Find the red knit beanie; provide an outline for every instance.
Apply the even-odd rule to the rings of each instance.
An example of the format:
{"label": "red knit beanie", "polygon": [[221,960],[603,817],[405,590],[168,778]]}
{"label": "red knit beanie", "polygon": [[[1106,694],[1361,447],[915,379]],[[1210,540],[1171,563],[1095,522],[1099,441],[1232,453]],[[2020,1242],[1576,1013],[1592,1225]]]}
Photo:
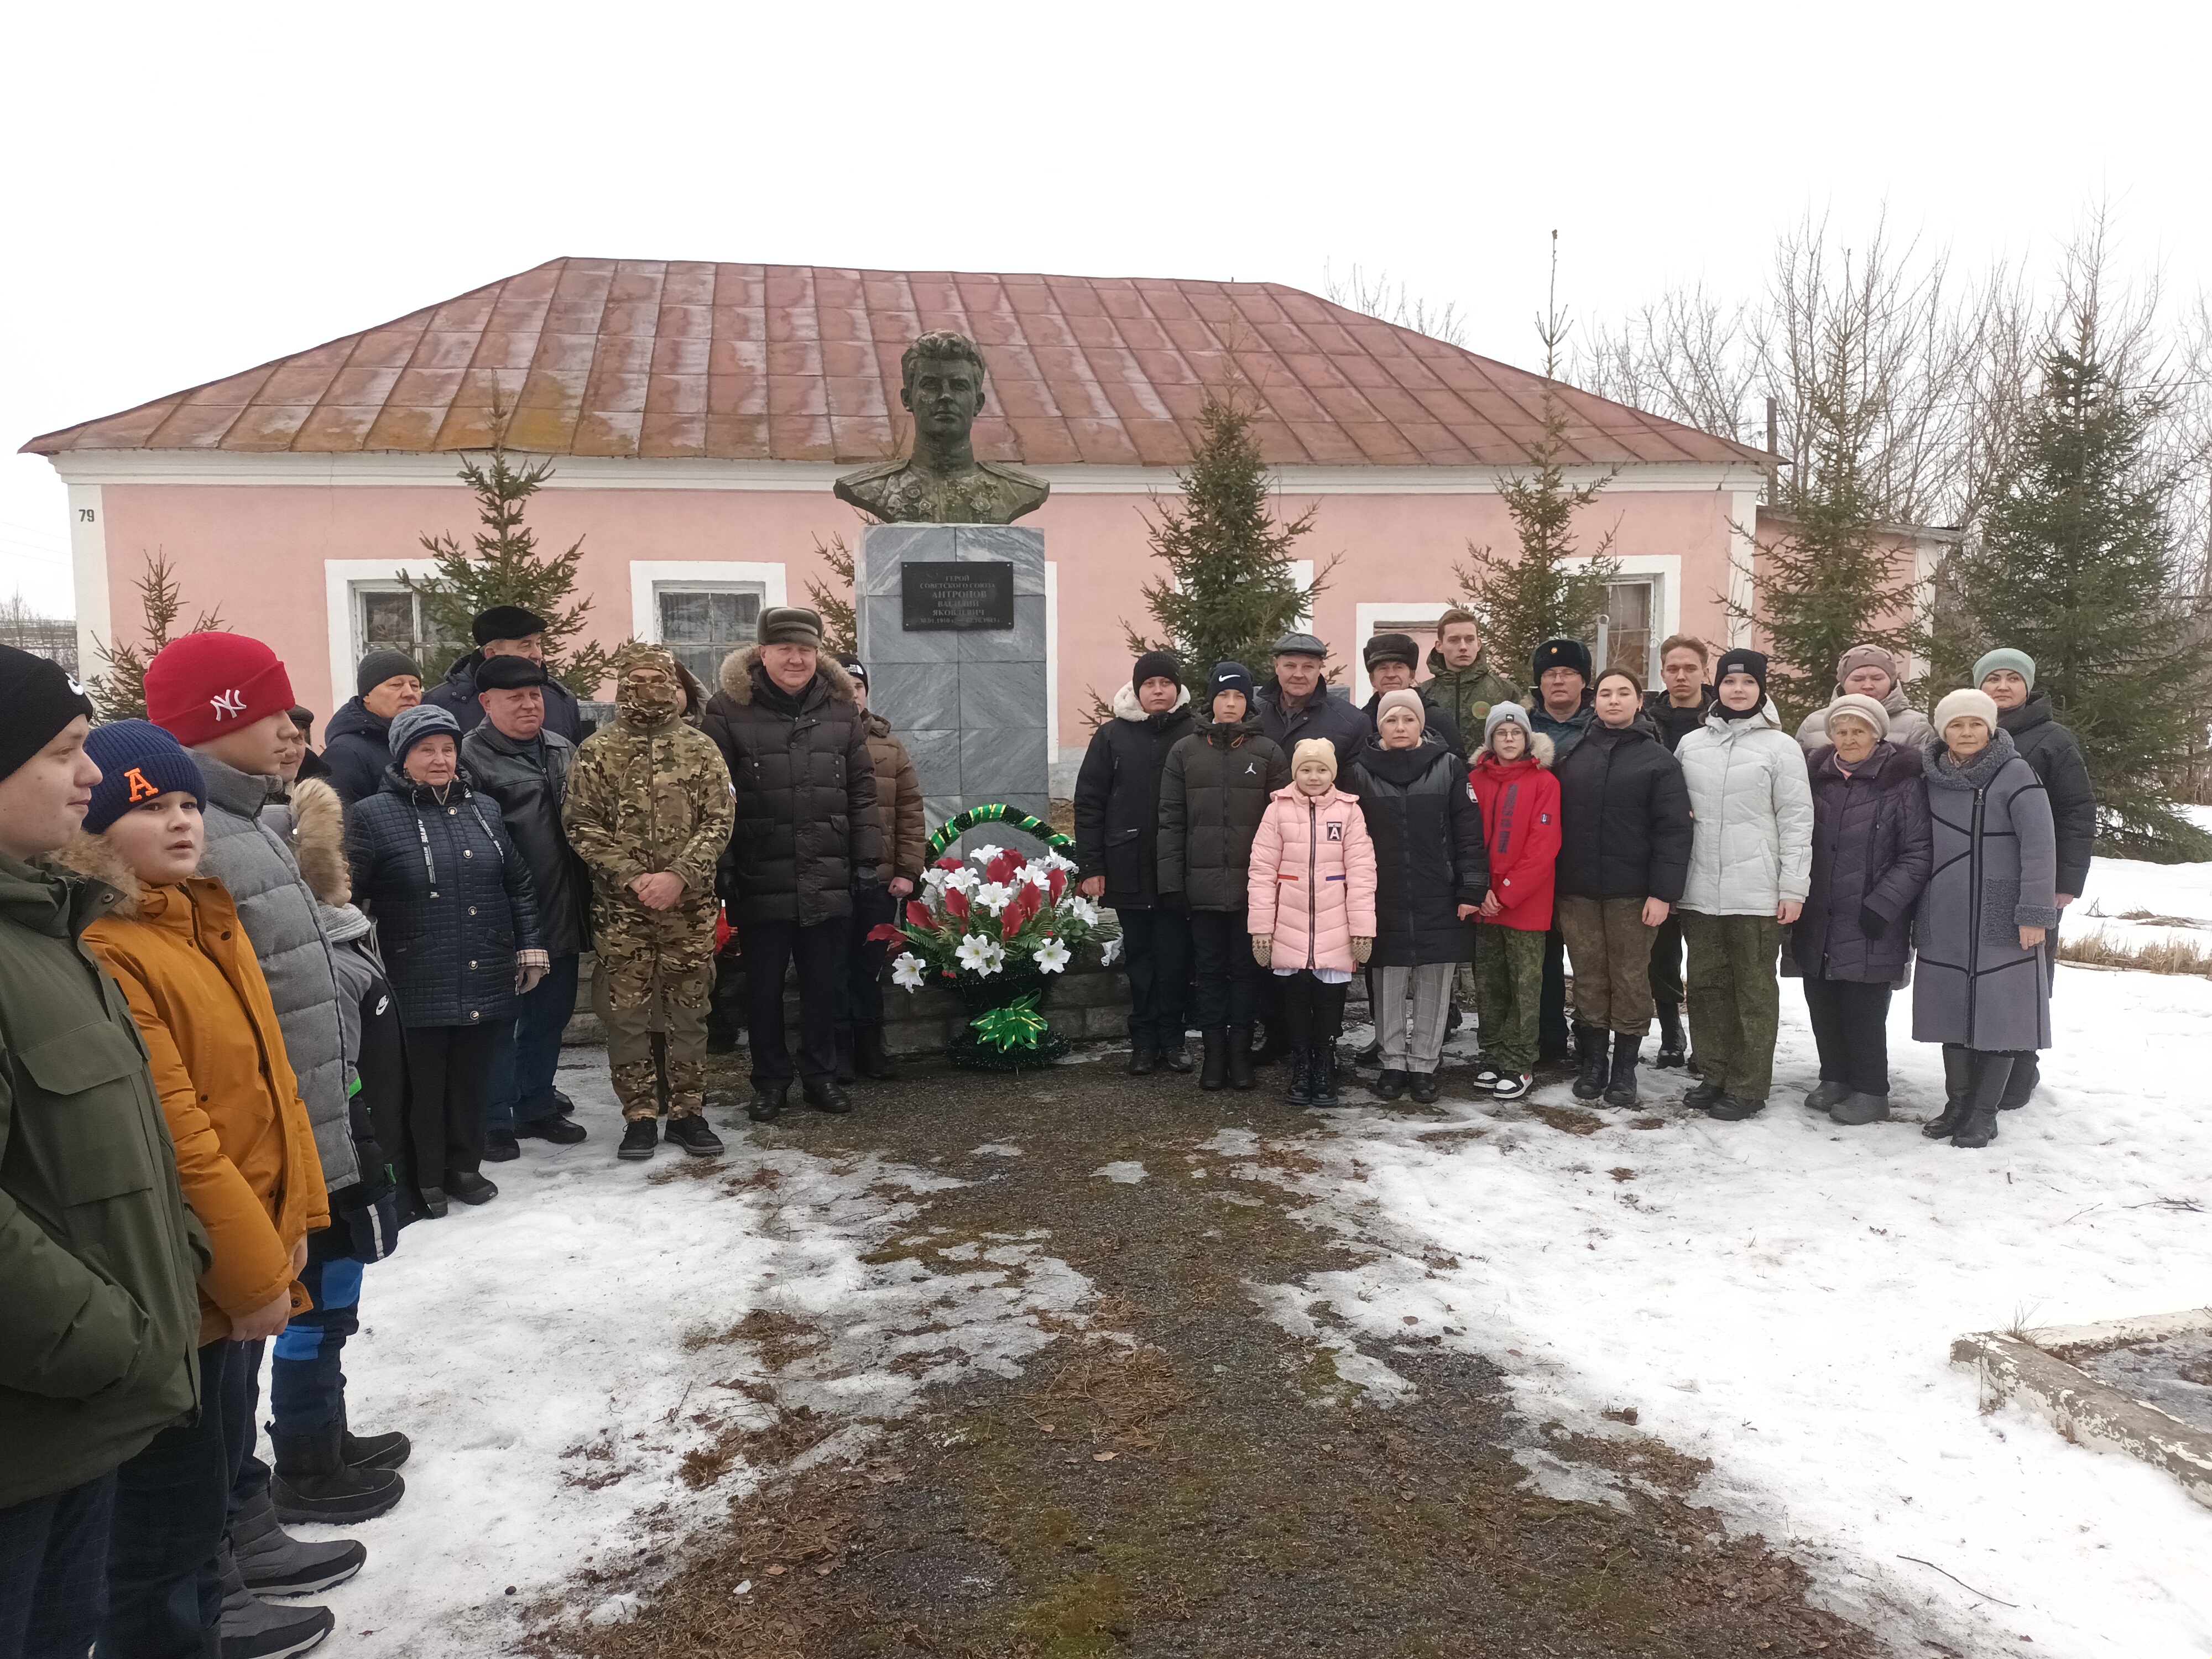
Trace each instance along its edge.
{"label": "red knit beanie", "polygon": [[147,665],[144,684],[149,719],[189,748],[245,727],[274,713],[289,712],[296,701],[283,665],[268,646],[257,640],[231,633],[213,631],[191,634],[165,647]]}

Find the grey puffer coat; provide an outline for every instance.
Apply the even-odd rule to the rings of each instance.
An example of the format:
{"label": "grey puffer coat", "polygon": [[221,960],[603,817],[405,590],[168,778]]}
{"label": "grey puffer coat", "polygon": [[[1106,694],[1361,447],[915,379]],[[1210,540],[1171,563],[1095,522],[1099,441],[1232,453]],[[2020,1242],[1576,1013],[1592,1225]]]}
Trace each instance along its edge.
{"label": "grey puffer coat", "polygon": [[2049,988],[2042,949],[2021,949],[2017,931],[2022,926],[2056,927],[2057,842],[2046,791],[2008,733],[1999,730],[1988,748],[1961,769],[1942,746],[1923,752],[1932,830],[1932,873],[1917,915],[1913,1036],[1917,1041],[1958,1044],[1985,1051],[2025,1052],[2050,1046]]}
{"label": "grey puffer coat", "polygon": [[[1910,916],[1929,878],[1932,860],[1927,789],[1918,755],[1884,743],[1848,775],[1837,766],[1832,745],[1812,750],[1808,758],[1815,815],[1809,891],[1791,936],[1790,957],[1797,972],[1807,977],[1863,983],[1903,984],[1911,958]],[[1879,938],[1868,935],[1861,913],[1869,909],[1885,923]]]}
{"label": "grey puffer coat", "polygon": [[475,792],[466,767],[440,793],[410,779],[395,766],[387,767],[382,792],[356,805],[347,815],[348,848],[356,896],[377,921],[379,946],[405,1027],[476,1027],[514,1018],[517,952],[543,948],[529,871],[505,831],[496,802]]}
{"label": "grey puffer coat", "polygon": [[1230,912],[1247,908],[1249,868],[1253,842],[1272,793],[1291,781],[1285,753],[1264,734],[1256,716],[1235,723],[1200,722],[1169,751],[1160,785],[1158,842],[1158,890],[1160,894],[1183,893],[1193,909]]}
{"label": "grey puffer coat", "polygon": [[234,900],[264,974],[301,1098],[307,1106],[328,1191],[334,1194],[360,1180],[348,1103],[349,1079],[338,1008],[341,994],[318,899],[303,877],[287,840],[262,818],[264,807],[287,799],[285,786],[276,777],[246,774],[205,753],[194,753],[208,794],[203,872],[220,879]]}

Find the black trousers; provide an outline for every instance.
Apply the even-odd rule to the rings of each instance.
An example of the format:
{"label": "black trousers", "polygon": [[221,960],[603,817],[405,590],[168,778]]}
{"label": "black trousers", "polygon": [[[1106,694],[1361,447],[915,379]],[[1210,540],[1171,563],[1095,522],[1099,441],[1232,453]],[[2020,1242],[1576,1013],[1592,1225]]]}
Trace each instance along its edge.
{"label": "black trousers", "polygon": [[1650,984],[1656,1009],[1663,1013],[1679,1013],[1684,1000],[1683,962],[1685,944],[1680,909],[1671,909],[1668,920],[1655,931],[1650,960]]}
{"label": "black trousers", "polygon": [[1226,1025],[1252,1026],[1260,1018],[1266,972],[1253,957],[1246,908],[1231,911],[1196,910],[1188,917],[1196,970],[1197,1022],[1201,1030]]}
{"label": "black trousers", "polygon": [[1160,908],[1118,909],[1132,1000],[1129,1030],[1133,1047],[1170,1048],[1182,1044],[1184,1034],[1183,1017],[1192,933],[1190,914]]}
{"label": "black trousers", "polygon": [[1801,981],[1817,1047],[1821,1081],[1842,1083],[1857,1093],[1887,1096],[1888,1085],[1886,1022],[1893,990],[1890,984],[1848,981],[1807,976]]}
{"label": "black trousers", "polygon": [[405,1031],[410,1091],[408,1115],[413,1177],[416,1188],[442,1188],[447,1173],[479,1173],[486,1141],[485,1104],[498,1046],[503,1036],[511,1038],[511,1025],[413,1027]]}
{"label": "black trousers", "polygon": [[[836,1069],[836,1025],[847,978],[848,919],[839,918],[805,927],[792,922],[753,922],[744,925],[743,936],[746,1013],[753,1084],[788,1083],[793,1078],[830,1079]],[[796,1070],[786,1041],[784,991],[787,969],[796,962],[800,1008],[800,1039]]]}
{"label": "black trousers", "polygon": [[881,1026],[884,1019],[884,978],[891,948],[887,942],[871,942],[866,936],[874,927],[896,921],[902,903],[878,885],[855,896],[848,934],[846,968],[841,984],[836,1035],[845,1040],[854,1026]]}
{"label": "black trousers", "polygon": [[220,1340],[198,1350],[203,1407],[196,1423],[164,1431],[117,1471],[114,1509],[108,1541],[107,1607],[95,1648],[101,1659],[203,1659],[215,1652],[223,1595],[216,1567],[240,1463],[252,1447],[252,1426],[246,1345]]}
{"label": "black trousers", "polygon": [[94,1639],[106,1605],[105,1579],[115,1480],[112,1472],[77,1486],[0,1510],[0,1659],[82,1659]]}
{"label": "black trousers", "polygon": [[1565,994],[1565,955],[1564,934],[1555,922],[1546,936],[1543,958],[1539,1023],[1539,1058],[1557,1062],[1568,1054],[1568,1030]]}
{"label": "black trousers", "polygon": [[1316,1049],[1332,1046],[1341,1034],[1343,1013],[1349,989],[1348,983],[1329,984],[1318,980],[1310,970],[1303,970],[1276,980],[1282,991],[1286,1031],[1293,1048]]}

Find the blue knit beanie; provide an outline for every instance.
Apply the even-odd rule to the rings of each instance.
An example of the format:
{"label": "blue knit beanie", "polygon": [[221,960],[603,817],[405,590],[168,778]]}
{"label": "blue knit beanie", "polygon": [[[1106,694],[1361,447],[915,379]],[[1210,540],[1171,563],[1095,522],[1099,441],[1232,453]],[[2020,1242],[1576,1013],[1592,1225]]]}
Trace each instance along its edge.
{"label": "blue knit beanie", "polygon": [[204,810],[206,803],[205,784],[196,761],[169,732],[143,720],[126,720],[94,727],[87,738],[86,750],[102,772],[101,782],[94,788],[83,826],[90,834],[101,834],[129,810],[170,793],[189,793]]}
{"label": "blue knit beanie", "polygon": [[450,735],[458,745],[462,735],[457,720],[452,714],[439,705],[422,703],[402,710],[392,718],[387,734],[388,750],[392,763],[404,769],[408,752],[416,743],[440,734]]}
{"label": "blue knit beanie", "polygon": [[2035,683],[2036,667],[2033,659],[2021,650],[2007,647],[1994,650],[1982,656],[1975,664],[1972,672],[1972,685],[1978,689],[1992,672],[2008,670],[2020,673],[2032,692]]}

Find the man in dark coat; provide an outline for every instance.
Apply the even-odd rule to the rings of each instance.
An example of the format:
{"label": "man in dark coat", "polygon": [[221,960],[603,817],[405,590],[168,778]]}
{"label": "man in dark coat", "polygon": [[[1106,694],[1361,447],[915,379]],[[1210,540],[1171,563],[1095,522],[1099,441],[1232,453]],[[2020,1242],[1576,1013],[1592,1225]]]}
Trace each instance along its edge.
{"label": "man in dark coat", "polygon": [[1183,894],[1161,895],[1157,880],[1160,784],[1169,752],[1193,729],[1188,696],[1174,657],[1154,650],[1137,658],[1131,681],[1115,694],[1112,717],[1097,727],[1079,770],[1073,804],[1080,894],[1115,908],[1121,928],[1132,997],[1130,1073],[1143,1076],[1164,1063],[1180,1073],[1193,1067],[1184,1045],[1183,1010],[1191,949],[1188,900]]}
{"label": "man in dark coat", "polygon": [[117,1468],[171,1425],[193,1419],[200,1407],[198,1278],[213,1261],[205,1231],[185,1204],[171,1139],[137,1028],[122,993],[82,945],[80,934],[122,896],[106,884],[58,870],[46,861],[79,831],[102,773],[85,751],[92,705],[58,665],[0,645],[0,698],[9,715],[0,729],[0,1282],[5,1282],[6,1328],[0,1358],[0,1648],[12,1653],[85,1654],[100,1624]]}
{"label": "man in dark coat", "polygon": [[[1535,649],[1532,661],[1532,690],[1529,699],[1529,723],[1537,733],[1549,738],[1553,745],[1555,775],[1595,721],[1589,648],[1580,641],[1561,637],[1546,641]],[[1540,1009],[1540,1060],[1555,1064],[1569,1058],[1569,1030],[1565,1011],[1565,939],[1556,919],[1546,939]]]}
{"label": "man in dark coat", "polygon": [[[1663,642],[1660,654],[1662,685],[1645,694],[1643,714],[1669,752],[1675,751],[1683,737],[1699,727],[1717,697],[1708,680],[1709,649],[1703,639],[1679,634]],[[1684,939],[1680,912],[1673,912],[1655,933],[1650,964],[1650,978],[1662,1042],[1654,1063],[1659,1069],[1685,1065],[1687,1044],[1680,1016],[1685,994],[1683,981]]]}
{"label": "man in dark coat", "polygon": [[806,1103],[825,1112],[849,1111],[850,1099],[836,1081],[836,1026],[854,892],[874,887],[885,855],[876,775],[864,718],[845,668],[821,650],[821,617],[811,609],[779,606],[761,616],[757,645],[732,653],[721,664],[720,689],[708,702],[702,725],[726,760],[734,797],[734,828],[720,878],[742,949],[755,1097],[748,1110],[756,1121],[772,1121],[785,1105],[794,1068],[784,1036],[783,989],[787,969],[797,960],[800,1002],[800,1045],[796,1070]]}
{"label": "man in dark coat", "polygon": [[[1379,742],[1377,722],[1382,694],[1393,689],[1412,689],[1419,657],[1419,647],[1411,636],[1400,633],[1382,633],[1371,636],[1362,652],[1372,692],[1364,708],[1369,747]],[[1449,710],[1424,696],[1425,740],[1435,742],[1448,752],[1464,756],[1465,745],[1459,726]]]}
{"label": "man in dark coat", "polygon": [[[509,655],[544,666],[545,619],[520,605],[502,605],[488,610],[473,618],[471,632],[477,648],[453,663],[443,681],[423,694],[422,700],[451,712],[465,733],[471,732],[484,716],[479,702],[478,671],[488,662]],[[587,735],[576,697],[563,684],[549,674],[543,686],[544,709],[544,729],[576,745]]]}
{"label": "man in dark coat", "polygon": [[510,837],[530,872],[550,970],[520,1001],[511,1040],[495,1055],[487,1099],[487,1158],[500,1162],[516,1155],[519,1135],[568,1146],[586,1139],[586,1131],[564,1115],[554,1084],[562,1037],[576,1001],[580,952],[588,942],[588,873],[569,845],[561,821],[575,746],[546,726],[548,678],[540,665],[525,655],[486,657],[476,674],[481,722],[461,742],[461,759],[476,787],[497,803]]}
{"label": "man in dark coat", "polygon": [[1372,725],[1362,711],[1352,706],[1346,694],[1328,688],[1323,678],[1328,647],[1311,634],[1294,631],[1277,641],[1273,652],[1273,684],[1258,691],[1254,703],[1263,732],[1288,757],[1297,742],[1311,738],[1328,738],[1336,750],[1340,774],[1369,743]]}
{"label": "man in dark coat", "polygon": [[390,721],[401,711],[422,702],[420,667],[410,655],[395,648],[381,647],[365,653],[356,671],[357,695],[339,708],[328,724],[323,760],[343,803],[348,807],[381,791],[385,769],[389,764],[388,735]]}

